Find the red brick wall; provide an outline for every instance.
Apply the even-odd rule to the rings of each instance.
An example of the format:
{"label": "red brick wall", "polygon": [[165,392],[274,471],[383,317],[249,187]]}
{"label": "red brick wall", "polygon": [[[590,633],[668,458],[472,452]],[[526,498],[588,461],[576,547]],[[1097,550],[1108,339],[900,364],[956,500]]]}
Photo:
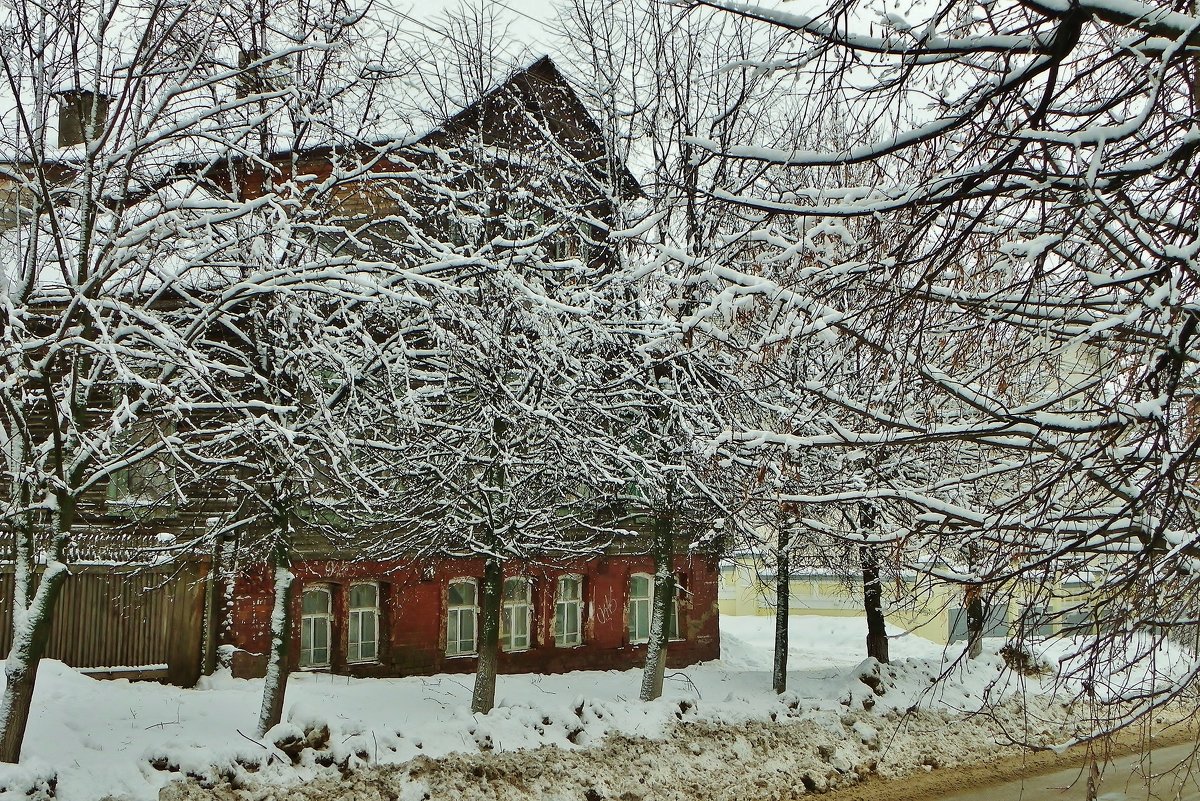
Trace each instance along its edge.
{"label": "red brick wall", "polygon": [[[424,563],[423,569],[402,563],[325,561],[302,562],[292,567],[301,585],[294,597],[293,618],[296,622],[291,644],[292,669],[298,668],[300,597],[304,585],[322,584],[332,588],[334,609],[332,671],[365,676],[396,676],[475,671],[474,657],[445,657],[446,589],[450,579],[462,577],[483,578],[481,559],[450,559]],[[509,566],[505,577],[523,575],[533,579],[533,636],[529,651],[500,654],[500,672],[561,672],[570,670],[627,668],[642,665],[646,646],[627,643],[626,612],[628,575],[653,572],[653,562],[649,556],[608,556],[532,566]],[[670,642],[668,664],[677,667],[719,657],[716,559],[709,556],[678,556],[674,565],[688,592],[679,594],[681,640]],[[272,602],[272,579],[265,565],[237,580],[229,629],[231,643],[244,651],[235,655],[233,672],[241,677],[262,676],[269,643],[269,625]],[[380,653],[378,663],[347,665],[346,658],[347,589],[350,583],[361,579],[380,582]],[[572,648],[555,648],[552,630],[558,577],[567,573],[584,575],[583,644]]]}

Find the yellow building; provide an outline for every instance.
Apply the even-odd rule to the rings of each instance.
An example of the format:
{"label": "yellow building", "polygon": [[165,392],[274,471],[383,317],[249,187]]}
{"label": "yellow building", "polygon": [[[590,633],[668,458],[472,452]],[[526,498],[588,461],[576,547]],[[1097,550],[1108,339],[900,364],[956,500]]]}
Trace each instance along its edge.
{"label": "yellow building", "polygon": [[[926,576],[918,583],[915,574],[904,579],[884,581],[884,613],[889,624],[936,643],[945,644],[967,639],[963,588],[949,583],[933,581]],[[1087,584],[1078,579],[1062,583],[1042,601],[1031,603],[1012,597],[990,604],[984,636],[1007,637],[1013,634],[1018,620],[1036,636],[1045,636],[1083,625],[1088,616],[1086,612]],[[790,574],[789,615],[864,616],[862,579],[818,570],[797,570]],[[721,615],[775,615],[775,573],[753,556],[740,555],[722,561],[718,587],[718,606]]]}

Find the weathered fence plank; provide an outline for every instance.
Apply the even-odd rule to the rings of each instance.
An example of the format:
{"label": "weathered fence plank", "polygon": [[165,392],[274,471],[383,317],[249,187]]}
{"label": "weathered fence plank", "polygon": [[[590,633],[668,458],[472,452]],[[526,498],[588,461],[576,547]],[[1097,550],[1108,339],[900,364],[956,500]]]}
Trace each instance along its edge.
{"label": "weathered fence plank", "polygon": [[[200,675],[205,593],[209,564],[199,560],[163,566],[73,565],[56,607],[46,655],[97,676],[159,678],[181,686],[192,686]],[[0,653],[7,654],[10,644],[13,583],[11,566],[0,565]]]}

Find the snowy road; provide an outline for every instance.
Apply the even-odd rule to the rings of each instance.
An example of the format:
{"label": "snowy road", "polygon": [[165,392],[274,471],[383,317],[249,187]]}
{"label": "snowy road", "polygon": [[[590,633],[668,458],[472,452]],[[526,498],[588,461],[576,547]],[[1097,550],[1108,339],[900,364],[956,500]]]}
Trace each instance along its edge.
{"label": "snowy road", "polygon": [[[1117,759],[1105,769],[1098,793],[1099,801],[1122,801],[1126,799],[1172,799],[1176,801],[1200,801],[1200,777],[1191,759],[1196,744],[1187,743],[1153,750],[1148,757],[1140,754]],[[1087,769],[1072,768],[1030,778],[983,787],[942,797],[941,801],[998,801],[1003,798],[1024,801],[1084,801],[1087,797]]]}
{"label": "snowy road", "polygon": [[[1084,801],[1087,797],[1087,755],[1079,748],[1062,755],[1047,751],[1013,755],[987,762],[969,763],[930,772],[915,772],[899,778],[868,781],[862,784],[838,789],[825,796],[830,801]],[[1192,765],[1191,756],[1197,745],[1195,729],[1173,731],[1168,742],[1151,749],[1148,758],[1139,751],[1136,742],[1120,742],[1115,746],[1117,755],[1105,766],[1097,794],[1099,801],[1200,801],[1200,761]]]}
{"label": "snowy road", "polygon": [[[913,799],[928,801],[1083,801],[1087,798],[1087,769],[1078,765],[1016,778],[1009,764],[997,763],[993,773],[985,766],[971,766],[959,771],[949,771],[938,777],[915,776],[846,790],[846,795],[860,801],[906,801]],[[1116,758],[1107,766],[1097,794],[1099,801],[1122,801],[1138,799],[1170,799],[1174,801],[1200,801],[1200,777],[1190,759],[1196,747],[1194,741],[1153,749],[1148,758],[1143,753]],[[947,794],[947,779],[959,786]]]}

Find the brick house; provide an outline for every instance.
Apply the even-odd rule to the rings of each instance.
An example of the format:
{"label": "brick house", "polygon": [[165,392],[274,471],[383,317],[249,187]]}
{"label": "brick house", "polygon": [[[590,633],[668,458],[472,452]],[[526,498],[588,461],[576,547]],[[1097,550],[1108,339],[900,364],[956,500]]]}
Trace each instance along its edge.
{"label": "brick house", "polygon": [[[292,610],[291,669],[382,676],[474,671],[480,625],[481,558],[446,558],[414,564],[403,560],[378,561],[365,554],[329,553],[314,539],[291,565],[299,583]],[[579,213],[599,224],[566,227],[545,243],[546,250],[601,263],[608,257],[605,224],[613,219],[615,203],[638,194],[637,184],[622,164],[616,167],[612,194],[590,191],[591,177],[614,173],[600,130],[552,61],[544,57],[512,75],[455,115],[407,143],[399,157],[379,158],[357,179],[339,191],[332,214],[369,240],[373,226],[402,211],[395,198],[402,193],[411,205],[420,205],[419,191],[406,182],[406,173],[469,138],[515,163],[528,164],[530,154],[558,153],[575,174],[570,180]],[[632,536],[595,555],[506,566],[502,615],[500,671],[509,672],[624,668],[642,663],[649,632],[653,562],[641,537]],[[218,642],[234,646],[232,666],[236,676],[257,676],[265,670],[273,595],[272,573],[265,564],[241,568],[227,594],[226,614],[210,613],[209,653]],[[672,666],[719,657],[716,554],[679,553],[673,565],[680,585],[668,652]],[[275,172],[287,179],[292,172],[319,184],[332,174],[338,154],[323,147],[282,155]],[[263,173],[250,171],[241,185],[248,198],[262,190]],[[532,213],[499,198],[494,214],[508,218]],[[438,226],[438,215],[431,213],[428,224]],[[542,218],[537,223],[550,226],[555,220]]]}
{"label": "brick house", "polygon": [[[392,676],[474,671],[478,630],[478,584],[483,574],[482,559],[445,559],[416,566],[403,563],[312,559],[292,565],[301,585],[293,611],[300,628],[291,645],[291,668],[302,670],[322,670],[361,676]],[[620,669],[641,664],[648,635],[652,561],[647,555],[612,553],[547,565],[528,565],[506,576],[504,610],[508,625],[502,625],[500,672],[558,672],[583,669]],[[682,584],[669,652],[671,665],[684,665],[719,657],[715,560],[709,556],[678,556],[675,567]],[[243,651],[233,654],[235,676],[261,675],[268,646],[273,586],[266,569],[238,578],[232,598],[228,640]]]}
{"label": "brick house", "polygon": [[[236,505],[220,483],[161,505],[144,503],[154,495],[171,494],[168,468],[149,460],[114,476],[107,486],[96,485],[79,508],[79,522],[109,544],[103,553],[76,553],[75,559],[127,563],[123,571],[79,570],[66,589],[47,655],[95,673],[165,680],[187,685],[213,664],[220,645],[233,646],[232,667],[237,676],[262,675],[268,646],[273,587],[266,564],[230,565],[232,539],[205,557],[188,548]],[[472,671],[479,630],[479,583],[484,570],[479,559],[373,560],[359,554],[330,551],[311,538],[291,564],[300,584],[295,596],[290,667],[367,676],[385,676]],[[623,165],[612,165],[600,130],[552,61],[544,57],[511,75],[459,113],[405,140],[404,159],[356,153],[357,163],[371,165],[353,181],[340,186],[328,215],[356,226],[362,240],[395,210],[395,192],[405,192],[405,165],[436,158],[466,135],[494,151],[559,154],[570,169],[579,212],[596,224],[562,227],[543,244],[556,255],[601,262],[609,256],[604,237],[618,201],[638,194],[637,184]],[[510,566],[506,575],[500,670],[508,672],[622,668],[642,662],[648,637],[653,561],[640,537],[631,536],[596,554]],[[672,624],[671,665],[681,665],[719,657],[716,553],[678,553],[674,567],[681,587]],[[296,185],[329,177],[342,154],[327,146],[278,155],[272,172]],[[215,189],[251,198],[262,193],[263,171],[219,160],[201,168]],[[123,578],[149,555],[159,561],[151,588],[129,589],[151,579]],[[614,175],[609,195],[587,191],[588,176]],[[158,557],[177,545],[187,563],[168,570]],[[2,185],[5,208],[23,199]],[[64,102],[62,112],[79,114],[80,102]],[[194,174],[198,166],[180,163],[175,174]],[[7,627],[0,629],[0,648],[7,647]],[[512,204],[495,210],[511,219]],[[0,214],[0,228],[17,224]],[[10,615],[5,592],[0,615]],[[428,224],[440,225],[438,214],[429,214]],[[380,143],[378,153],[396,154]],[[11,578],[0,569],[0,585]],[[59,133],[72,129],[65,119]]]}

